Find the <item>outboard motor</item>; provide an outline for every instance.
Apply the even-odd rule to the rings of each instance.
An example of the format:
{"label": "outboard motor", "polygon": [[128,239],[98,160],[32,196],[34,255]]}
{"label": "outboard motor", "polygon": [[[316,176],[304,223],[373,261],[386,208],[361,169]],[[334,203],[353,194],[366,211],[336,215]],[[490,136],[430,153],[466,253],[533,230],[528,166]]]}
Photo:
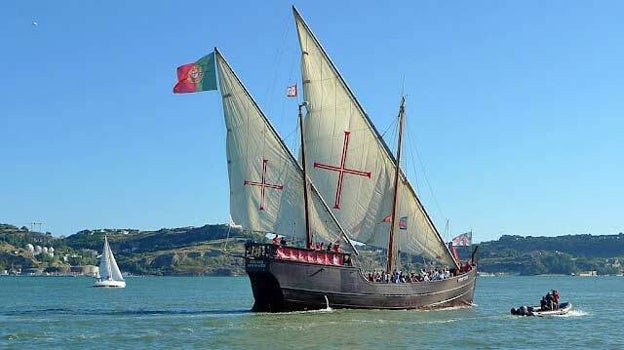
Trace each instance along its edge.
{"label": "outboard motor", "polygon": [[513,315],[526,316],[534,316],[534,308],[530,306],[528,306],[524,305],[526,306],[521,306],[518,308],[512,308],[511,310],[511,314]]}
{"label": "outboard motor", "polygon": [[520,313],[522,316],[526,316],[528,314],[528,310],[527,306],[521,306],[520,309]]}

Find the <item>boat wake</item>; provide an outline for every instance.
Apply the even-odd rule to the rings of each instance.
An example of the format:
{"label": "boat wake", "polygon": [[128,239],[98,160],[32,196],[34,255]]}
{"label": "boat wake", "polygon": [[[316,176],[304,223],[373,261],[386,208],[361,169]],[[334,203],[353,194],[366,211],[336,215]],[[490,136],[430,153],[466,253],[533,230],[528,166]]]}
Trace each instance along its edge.
{"label": "boat wake", "polygon": [[286,314],[284,315],[293,314],[308,314],[323,313],[332,312],[336,311],[332,308],[331,309],[327,296],[324,296],[326,304],[326,307],[323,309],[318,309],[308,310],[298,311],[278,312],[273,312],[267,313],[272,315],[279,314]]}
{"label": "boat wake", "polygon": [[477,306],[479,305],[472,303],[469,305],[463,305],[447,307],[442,308],[420,309],[404,309],[404,311],[415,312],[434,312],[439,313],[437,312],[454,311],[472,309]]}
{"label": "boat wake", "polygon": [[277,315],[289,315],[308,314],[312,314],[325,313],[334,312],[335,310],[331,308],[325,308],[323,309],[306,310],[298,311],[276,312],[268,312],[254,313],[256,314]]}
{"label": "boat wake", "polygon": [[329,302],[329,301],[326,295],[324,295],[324,296],[326,303],[326,308],[322,310],[325,311],[329,311],[334,310],[330,307]]}
{"label": "boat wake", "polygon": [[582,310],[572,310],[567,313],[563,315],[554,315],[554,317],[560,317],[564,318],[571,317],[580,317],[589,315],[589,313]]}

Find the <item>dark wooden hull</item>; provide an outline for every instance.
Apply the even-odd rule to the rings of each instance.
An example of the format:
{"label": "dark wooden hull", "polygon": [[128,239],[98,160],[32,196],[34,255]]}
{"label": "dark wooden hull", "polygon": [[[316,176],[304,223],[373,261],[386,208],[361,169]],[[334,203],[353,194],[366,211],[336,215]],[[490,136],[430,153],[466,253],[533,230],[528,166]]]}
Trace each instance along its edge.
{"label": "dark wooden hull", "polygon": [[376,309],[434,309],[459,306],[468,306],[472,305],[477,276],[475,268],[468,272],[459,276],[437,281],[406,283],[380,283],[368,281],[358,267],[327,265],[275,259],[268,257],[263,259],[245,258],[246,271],[249,276],[255,301],[252,311],[265,312],[280,312],[321,309],[329,306],[333,308]]}

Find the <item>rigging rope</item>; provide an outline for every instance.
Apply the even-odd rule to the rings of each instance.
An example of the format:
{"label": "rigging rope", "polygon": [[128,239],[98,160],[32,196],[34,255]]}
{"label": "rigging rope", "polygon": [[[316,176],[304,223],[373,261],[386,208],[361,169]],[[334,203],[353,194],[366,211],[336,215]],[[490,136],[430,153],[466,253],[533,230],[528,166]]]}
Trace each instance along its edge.
{"label": "rigging rope", "polygon": [[[415,159],[422,170],[422,174],[426,185],[429,190],[432,199],[440,216],[446,220],[448,219],[445,214],[440,205],[434,192],[430,182],[428,179],[427,172],[424,162],[418,151],[417,144],[418,144],[418,140],[414,133],[409,127],[409,125],[406,125],[407,133],[408,150],[410,154],[410,159]],[[412,167],[412,171],[417,178],[417,171],[416,162],[411,162]],[[415,146],[409,146],[413,144]],[[418,184],[416,181],[416,185]]]}

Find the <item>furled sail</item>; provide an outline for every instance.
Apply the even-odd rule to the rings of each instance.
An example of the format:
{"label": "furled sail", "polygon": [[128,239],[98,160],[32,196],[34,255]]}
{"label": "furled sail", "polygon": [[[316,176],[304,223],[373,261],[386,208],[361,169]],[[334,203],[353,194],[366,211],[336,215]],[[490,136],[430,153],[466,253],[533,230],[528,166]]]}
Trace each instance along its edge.
{"label": "furled sail", "polygon": [[389,217],[392,211],[394,186],[395,158],[328,56],[297,10],[293,7],[302,55],[302,78],[304,97],[308,104],[308,111],[305,124],[306,160],[310,177],[332,209],[339,222],[354,239],[369,245],[384,248],[388,246],[390,224],[396,225],[394,240],[397,249],[403,252],[422,255],[454,267],[455,261],[405,176],[402,172],[398,192],[397,222],[392,223]]}
{"label": "furled sail", "polygon": [[[302,169],[258,106],[221,54],[215,49],[217,66],[222,97],[225,123],[227,131],[226,142],[230,192],[230,212],[232,219],[246,230],[264,232],[270,232],[301,240],[306,238],[305,225]],[[315,238],[332,241],[341,236],[341,230],[317,192],[312,188],[310,192],[309,207],[310,228]]]}

